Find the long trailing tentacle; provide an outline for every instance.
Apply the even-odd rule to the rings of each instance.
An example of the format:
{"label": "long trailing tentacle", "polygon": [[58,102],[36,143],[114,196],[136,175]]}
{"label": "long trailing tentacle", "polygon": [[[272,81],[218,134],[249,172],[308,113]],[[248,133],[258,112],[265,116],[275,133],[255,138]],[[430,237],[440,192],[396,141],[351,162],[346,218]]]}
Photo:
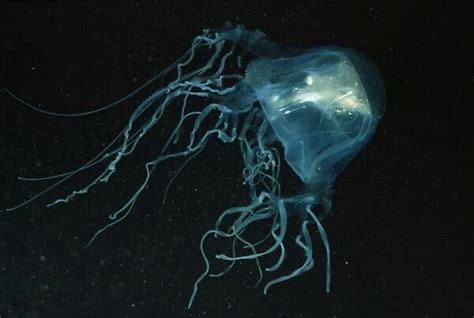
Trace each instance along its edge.
{"label": "long trailing tentacle", "polygon": [[97,109],[91,111],[76,113],[61,113],[44,110],[27,102],[13,93],[8,88],[4,87],[3,88],[5,92],[21,104],[38,112],[48,115],[60,117],[81,117],[94,114],[100,112],[107,110],[129,99],[157,80],[162,79],[177,66],[178,72],[178,78],[179,80],[181,67],[187,64],[192,60],[197,49],[202,46],[211,44],[214,40],[207,36],[204,35],[195,37],[191,46],[184,54],[173,63],[163,70],[158,73],[141,85],[126,95],[112,102]]}
{"label": "long trailing tentacle", "polygon": [[[60,203],[66,203],[76,196],[87,193],[92,187],[101,182],[107,182],[116,170],[116,166],[124,156],[131,154],[141,139],[159,120],[167,107],[172,101],[180,96],[197,96],[206,97],[210,94],[225,94],[232,91],[233,87],[222,89],[222,79],[231,78],[239,79],[241,76],[237,74],[223,75],[222,72],[227,59],[233,52],[235,48],[235,43],[229,52],[225,53],[213,74],[207,76],[203,75],[213,68],[222,53],[225,40],[205,34],[194,39],[191,48],[179,59],[168,68],[122,99],[102,108],[96,111],[102,110],[111,105],[116,104],[135,94],[150,83],[164,77],[168,73],[175,68],[177,73],[176,79],[165,87],[156,91],[143,101],[133,112],[126,127],[98,154],[79,168],[71,171],[50,176],[37,178],[19,177],[22,181],[43,181],[53,179],[61,179],[32,197],[13,207],[5,209],[8,211],[12,211],[22,207],[57,187],[79,173],[105,161],[110,161],[105,169],[92,182],[80,189],[74,191],[66,197],[55,201],[46,206],[50,206]],[[201,67],[186,73],[183,69],[193,61],[197,49],[206,45],[210,48],[214,48],[214,52],[209,60]],[[155,108],[153,115],[133,133],[132,129],[138,118],[144,114],[151,107]],[[61,114],[74,116],[87,115],[88,113],[78,114]],[[122,138],[122,141],[117,148],[117,142]],[[177,133],[175,139],[179,138],[179,128]],[[50,113],[54,115],[61,115],[56,113]],[[159,99],[164,99],[160,104]]]}
{"label": "long trailing tentacle", "polygon": [[306,212],[309,214],[316,224],[318,229],[319,234],[324,245],[326,252],[326,292],[328,293],[330,292],[331,276],[331,270],[330,272],[331,266],[331,255],[330,246],[327,234],[324,228],[316,216],[311,210],[311,206],[309,204],[306,208]]}

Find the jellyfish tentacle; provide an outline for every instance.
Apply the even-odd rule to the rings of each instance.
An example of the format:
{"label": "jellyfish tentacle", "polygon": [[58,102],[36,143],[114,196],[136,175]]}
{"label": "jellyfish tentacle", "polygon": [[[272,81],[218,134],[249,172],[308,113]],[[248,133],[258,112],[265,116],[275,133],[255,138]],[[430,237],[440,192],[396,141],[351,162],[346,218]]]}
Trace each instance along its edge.
{"label": "jellyfish tentacle", "polygon": [[128,126],[124,133],[124,140],[120,148],[117,152],[114,159],[113,159],[99,176],[85,186],[78,190],[74,190],[71,194],[64,198],[58,199],[46,206],[50,207],[60,203],[67,203],[78,195],[86,194],[89,190],[100,182],[107,183],[109,179],[116,170],[115,165],[121,160],[123,156],[126,156],[133,152],[133,150],[141,139],[146,133],[161,117],[167,105],[175,96],[172,97],[168,96],[162,104],[156,109],[155,114],[160,114],[152,117],[144,126],[141,132],[133,142],[131,142],[130,135],[132,124],[135,118],[131,118]]}
{"label": "jellyfish tentacle", "polygon": [[189,140],[189,144],[187,148],[190,149],[194,143],[195,137],[196,132],[199,130],[201,124],[206,118],[210,113],[213,110],[217,108],[217,104],[211,104],[204,108],[197,117],[194,123],[194,126],[190,134]]}
{"label": "jellyfish tentacle", "polygon": [[[233,237],[231,256],[223,254],[214,255],[216,258],[229,262],[228,266],[218,274],[211,274],[212,277],[224,275],[232,268],[237,260],[255,260],[260,272],[261,268],[260,258],[265,255],[273,253],[278,247],[281,251],[277,263],[270,267],[266,267],[266,271],[273,271],[279,269],[285,257],[285,251],[283,240],[286,230],[286,212],[283,201],[278,201],[274,195],[280,192],[279,184],[277,179],[280,165],[279,159],[274,158],[279,154],[275,148],[268,149],[265,145],[269,141],[261,137],[268,129],[268,123],[261,125],[265,120],[256,109],[249,110],[240,130],[238,137],[245,166],[243,172],[244,182],[249,185],[252,203],[246,206],[229,208],[222,213],[216,221],[214,237]],[[262,239],[256,242],[251,242],[242,236],[252,223],[272,219],[273,224],[271,231]],[[251,254],[237,255],[235,246],[236,239],[243,244],[244,250],[250,250]],[[226,218],[234,215],[238,215],[231,225],[226,231],[220,228]],[[270,247],[259,252],[256,248],[272,237],[274,241]],[[257,188],[260,183],[265,190],[257,194]],[[259,272],[259,278],[255,286],[259,284],[264,274]],[[257,125],[260,129],[254,129]],[[257,137],[248,137],[253,135]]]}
{"label": "jellyfish tentacle", "polygon": [[43,181],[65,177],[70,175],[75,174],[80,171],[97,164],[106,159],[107,154],[107,150],[113,146],[119,139],[125,130],[125,127],[109,144],[91,159],[82,165],[78,168],[64,172],[59,174],[46,176],[42,177],[26,177],[18,176],[17,178],[18,180],[31,182],[38,181]]}
{"label": "jellyfish tentacle", "polygon": [[[239,241],[244,244],[243,248],[250,248],[256,254],[255,244],[248,241],[244,239],[241,235],[245,228],[243,228],[240,234],[234,232],[233,235],[234,237],[232,243],[232,254],[235,258],[236,254],[236,242]],[[227,209],[224,213],[228,214],[239,213],[239,212],[243,214],[262,204],[257,202],[245,207],[243,207]],[[217,274],[210,274],[211,277],[219,277],[231,270],[234,265],[236,261],[230,261],[230,264],[223,270]],[[259,258],[255,259],[259,274],[259,278],[257,282],[254,287],[258,285],[263,278],[263,274],[260,263]],[[215,229],[216,232],[214,236],[216,239],[218,236],[218,232],[226,232],[219,230],[220,220],[218,225],[217,223]],[[239,217],[239,220],[236,220],[231,228],[236,228],[235,224],[238,224],[241,217]],[[265,211],[269,209],[268,207],[260,210],[261,211]],[[222,213],[220,217],[223,217]]]}
{"label": "jellyfish tentacle", "polygon": [[[193,59],[193,54],[185,61],[177,65],[177,79],[166,87],[147,98],[135,111],[129,119],[129,123],[123,134],[124,138],[121,148],[101,176],[89,186],[94,186],[97,182],[107,182],[109,178],[115,171],[115,167],[122,157],[132,153],[134,148],[143,136],[161,117],[168,102],[174,99],[183,92],[185,86],[189,90],[183,95],[187,96],[191,94],[206,97],[209,95],[205,91],[215,94],[223,95],[233,91],[233,87],[225,89],[212,89],[209,85],[217,83],[217,86],[221,85],[222,79],[221,74],[227,59],[234,51],[235,46],[223,56],[218,70],[205,81],[195,79],[188,82],[187,78],[195,78],[203,74],[210,69],[220,54],[224,45],[224,41],[210,41],[209,46],[215,46],[215,51],[212,57],[202,68],[183,75],[183,68]],[[190,135],[190,139],[189,144],[186,150],[165,155],[165,153],[170,143],[177,140],[181,123],[188,115],[184,115],[184,105],[183,107],[181,119],[172,135],[165,144],[158,158],[146,164],[146,177],[142,184],[125,204],[109,216],[109,219],[113,221],[97,232],[88,244],[89,245],[100,233],[124,219],[130,211],[130,207],[134,204],[136,200],[148,182],[150,176],[154,171],[159,162],[171,158],[186,156],[202,150],[211,135],[216,133],[220,139],[229,142],[233,141],[237,136],[234,127],[231,136],[225,133],[228,123],[227,116],[223,116],[223,112],[231,112],[223,105],[213,103],[204,108],[201,112],[193,113],[199,116],[195,119],[194,128]],[[129,139],[133,124],[137,118],[147,110],[150,106],[156,102],[157,98],[166,93],[166,98],[162,103],[155,111],[148,123],[143,127],[142,131],[130,146]],[[200,141],[195,144],[195,134],[204,120],[213,109],[218,109],[222,112],[214,129],[207,131]],[[76,191],[72,196],[88,190],[87,186],[81,191]],[[189,91],[193,88],[198,88],[203,92],[193,92]],[[217,128],[221,123],[225,123],[223,128]],[[234,126],[238,123],[234,120]],[[236,77],[238,75],[230,75]],[[66,201],[71,198],[66,198]]]}
{"label": "jellyfish tentacle", "polygon": [[[122,144],[121,148],[106,154],[109,156],[115,152],[116,156],[103,172],[86,186],[78,190],[74,190],[71,194],[64,198],[58,199],[47,205],[48,208],[59,203],[67,203],[77,195],[86,194],[94,186],[101,182],[107,182],[112,174],[116,171],[115,166],[123,157],[132,153],[140,140],[159,120],[164,112],[164,110],[170,102],[182,94],[188,96],[193,95],[202,97],[203,93],[186,91],[187,92],[177,92],[174,94],[167,96],[165,100],[157,109],[151,119],[140,128],[140,132],[138,131],[130,137],[126,130],[125,135],[125,139]],[[197,112],[193,112],[184,115],[177,127],[178,128],[183,120],[192,115],[200,114]],[[91,167],[87,165],[82,167],[79,171],[75,171],[74,174]],[[128,130],[129,132],[131,130],[131,126],[129,123]],[[137,116],[131,119],[135,120]],[[169,144],[167,142],[165,149]],[[38,195],[39,196],[45,193],[45,192]]]}
{"label": "jellyfish tentacle", "polygon": [[[29,203],[47,193],[80,172],[90,168],[106,160],[113,155],[119,152],[120,148],[107,152],[108,149],[122,136],[125,129],[125,127],[121,133],[116,136],[103,150],[86,163],[77,169],[57,175],[49,176],[47,177],[33,178],[17,177],[21,180],[30,181],[39,181],[63,177],[62,179],[44,189],[25,201],[13,207],[5,209],[8,211],[12,211],[17,209]],[[139,134],[141,130],[145,129],[146,124],[145,124],[130,138],[129,138],[127,146],[132,145],[131,150],[133,150],[136,145],[135,141]],[[52,206],[53,202],[47,205]],[[102,178],[103,175],[100,175],[99,179]],[[128,154],[129,151],[124,154]]]}
{"label": "jellyfish tentacle", "polygon": [[[224,43],[221,41],[216,43],[216,49],[213,55],[207,63],[201,68],[182,76],[182,68],[191,62],[194,57],[194,49],[188,59],[184,63],[179,63],[177,67],[178,73],[176,80],[168,85],[167,87],[161,89],[150,96],[137,108],[129,120],[129,123],[124,133],[124,140],[122,150],[118,152],[115,159],[108,165],[108,171],[101,180],[101,182],[106,182],[111,175],[115,172],[115,167],[125,153],[127,142],[129,137],[129,133],[132,128],[133,122],[146,110],[155,102],[157,98],[165,94],[167,94],[164,102],[157,109],[142,132],[134,143],[132,149],[149,129],[161,118],[168,101],[174,99],[175,95],[180,95],[183,91],[177,88],[181,85],[186,84],[191,84],[186,82],[187,78],[192,78],[201,75],[209,69],[210,69],[221,53]],[[218,71],[210,78],[220,75],[227,58],[233,51],[228,53],[221,59],[221,63]],[[197,92],[193,93],[188,91],[188,94],[199,95],[197,96],[207,97],[207,94]],[[231,88],[218,92],[221,94],[225,94],[233,90],[232,86]],[[203,90],[208,87],[205,85],[196,85]],[[170,90],[175,90],[175,93],[170,95]],[[210,40],[210,46],[215,41]]]}
{"label": "jellyfish tentacle", "polygon": [[[60,203],[67,202],[77,195],[87,193],[92,186],[100,182],[107,182],[110,177],[115,171],[116,164],[120,161],[122,157],[131,153],[139,141],[149,129],[157,121],[155,117],[159,112],[165,110],[158,108],[151,119],[146,124],[141,127],[141,132],[134,133],[130,138],[130,134],[134,121],[155,103],[160,97],[169,93],[175,84],[203,74],[212,67],[222,51],[224,45],[224,41],[205,35],[195,37],[190,48],[175,62],[143,84],[143,85],[122,98],[110,104],[93,111],[74,114],[64,114],[46,111],[30,104],[21,99],[5,88],[3,89],[16,100],[25,105],[40,112],[52,115],[66,117],[73,117],[89,115],[112,107],[131,97],[153,82],[161,78],[162,80],[172,69],[177,68],[177,78],[166,87],[160,89],[152,94],[136,108],[129,120],[129,122],[122,132],[97,155],[91,160],[77,169],[72,171],[47,177],[33,178],[19,177],[20,180],[29,181],[39,181],[59,178],[63,178],[54,184],[41,191],[29,199],[11,208],[7,208],[6,211],[12,211],[21,207],[29,203],[47,193],[69,179],[76,174],[89,168],[97,164],[114,155],[116,156],[108,165],[105,171],[100,176],[100,178],[94,180],[92,184],[75,191],[72,194],[65,198],[57,200],[47,205],[50,206]],[[203,67],[183,75],[182,68],[191,63],[194,58],[196,50],[206,43],[211,48],[215,48],[213,55]],[[120,148],[108,153],[105,152],[122,136],[124,139]],[[196,95],[207,96],[206,94],[195,93]],[[221,62],[219,69],[223,67]],[[171,98],[168,94],[167,99]]]}
{"label": "jellyfish tentacle", "polygon": [[[161,162],[168,159],[188,156],[189,155],[201,150],[205,147],[209,139],[212,135],[221,133],[221,129],[216,128],[206,132],[204,136],[197,142],[189,146],[185,150],[169,154],[165,154],[167,147],[172,141],[174,136],[171,136],[163,148],[160,155],[155,159],[149,162],[145,165],[146,171],[146,175],[141,185],[123,206],[108,216],[112,221],[95,233],[91,240],[87,243],[86,247],[90,245],[97,237],[107,229],[121,221],[128,215],[133,205],[148,183],[151,175],[155,170],[157,165]],[[212,108],[216,105],[208,105]],[[216,125],[219,125],[219,120]]]}
{"label": "jellyfish tentacle", "polygon": [[204,45],[205,44],[201,41],[207,42],[210,48],[211,47],[210,43],[215,42],[208,37],[198,36],[193,39],[193,42],[189,50],[188,58],[182,62],[176,63],[177,75],[175,82],[179,81],[181,77],[183,67],[189,65],[194,58],[195,53],[200,46]]}
{"label": "jellyfish tentacle", "polygon": [[[139,105],[130,118],[126,129],[123,135],[123,140],[121,148],[116,155],[115,158],[111,161],[106,169],[104,176],[99,180],[102,182],[107,182],[110,177],[116,170],[116,166],[118,162],[122,159],[122,157],[130,152],[127,152],[128,148],[128,142],[130,137],[130,133],[136,120],[141,114],[155,103],[160,96],[165,94],[165,89],[161,89],[150,96],[143,102]],[[166,107],[170,101],[177,97],[180,93],[179,91],[172,94],[168,94],[163,102],[158,106],[138,137],[134,144],[136,145],[140,140],[149,130],[159,120],[163,114]]]}
{"label": "jellyfish tentacle", "polygon": [[[284,260],[286,255],[285,248],[283,242],[280,242],[279,246],[280,246],[281,251],[280,256],[278,260],[273,266],[269,267],[268,266],[265,270],[269,272],[275,271],[280,268],[283,263]],[[270,232],[274,239],[277,240],[277,235],[275,234],[275,230],[279,227],[275,227],[275,225]]]}
{"label": "jellyfish tentacle", "polygon": [[[77,169],[54,175],[42,177],[18,177],[19,180],[28,181],[43,181],[68,176],[79,172],[89,168],[105,160],[120,151],[120,147],[111,151],[107,152],[107,150],[113,146],[124,133],[127,128],[126,126],[109,144],[90,160],[86,163],[82,165]],[[135,140],[143,131],[147,125],[147,123],[145,123],[130,137],[127,143],[127,149],[129,145],[134,145]]]}
{"label": "jellyfish tentacle", "polygon": [[[120,222],[127,217],[136,202],[137,198],[146,186],[151,175],[151,168],[154,162],[149,162],[145,164],[146,174],[145,178],[141,185],[129,201],[118,210],[109,216],[109,220],[114,220],[96,232],[88,242],[83,248],[84,249],[91,245],[99,235],[105,231],[109,228],[115,225]],[[117,218],[120,214],[120,216],[117,220]],[[121,212],[125,211],[125,213]]]}
{"label": "jellyfish tentacle", "polygon": [[[18,177],[19,180],[32,181],[40,181],[64,177],[60,180],[47,187],[43,190],[34,195],[30,198],[15,206],[10,208],[7,208],[6,211],[12,211],[17,209],[29,203],[47,193],[60,185],[77,174],[104,161],[109,157],[120,150],[116,149],[107,153],[106,153],[109,148],[120,138],[125,129],[121,133],[116,136],[113,141],[108,144],[102,151],[86,163],[78,168],[74,170],[63,173],[62,174],[45,177],[34,178]],[[131,138],[132,141],[135,138]]]}
{"label": "jellyfish tentacle", "polygon": [[[210,263],[208,258],[205,252],[204,245],[204,243],[208,236],[212,234],[218,234],[219,232],[215,230],[210,230],[204,234],[201,238],[200,243],[200,249],[202,257],[204,261],[205,267],[204,271],[201,274],[196,280],[194,284],[192,293],[188,302],[188,304],[187,308],[190,309],[197,293],[199,284],[200,284],[208,274],[210,270]],[[222,234],[223,237],[226,234]]]}
{"label": "jellyfish tentacle", "polygon": [[204,45],[203,41],[209,44],[215,41],[208,37],[202,36],[196,36],[190,48],[175,61],[135,89],[126,95],[108,104],[91,111],[76,113],[63,113],[48,111],[31,104],[16,95],[7,88],[3,86],[3,90],[9,95],[21,104],[38,112],[49,115],[60,117],[80,117],[90,115],[107,110],[129,99],[157,80],[162,79],[173,69],[179,65],[183,65],[182,61],[188,57],[188,62],[184,64],[185,65],[189,64],[194,57],[195,52],[199,47]]}
{"label": "jellyfish tentacle", "polygon": [[173,175],[166,187],[164,193],[162,203],[163,204],[166,202],[167,196],[171,186],[175,180],[179,175],[187,164],[193,159],[201,153],[204,148],[203,146],[202,148],[187,158],[183,163],[177,170]]}
{"label": "jellyfish tentacle", "polygon": [[[203,235],[200,242],[200,248],[202,257],[204,261],[205,269],[197,279],[195,282],[191,296],[187,307],[190,308],[194,300],[198,290],[198,286],[207,276],[216,277],[220,277],[229,271],[234,265],[237,258],[228,260],[230,263],[224,270],[217,274],[209,274],[210,268],[210,263],[205,251],[204,243],[209,236],[212,235],[216,238],[232,238],[233,240],[232,255],[236,256],[235,245],[235,240],[238,240],[243,243],[255,253],[257,253],[254,247],[254,245],[241,237],[241,232],[245,230],[248,225],[253,222],[270,217],[275,213],[271,212],[253,218],[252,220],[246,219],[245,222],[235,221],[229,232],[223,231],[219,229],[219,226],[225,216],[237,213],[246,213],[250,210],[262,205],[263,200],[267,197],[268,193],[262,193],[259,201],[253,203],[247,206],[230,208],[223,212],[223,214],[218,220],[215,229],[210,230]],[[260,277],[257,284],[261,281],[263,274],[261,271],[261,266],[257,257],[256,259]]]}
{"label": "jellyfish tentacle", "polygon": [[204,73],[210,69],[211,69],[215,62],[219,57],[222,51],[224,46],[224,42],[220,41],[214,45],[215,49],[213,54],[206,64],[200,68],[190,72],[182,75],[182,67],[188,64],[190,61],[187,63],[179,66],[177,78],[174,81],[167,85],[167,93],[168,93],[178,87],[189,79],[193,78],[197,78]]}
{"label": "jellyfish tentacle", "polygon": [[[233,267],[235,265],[236,261],[231,261],[223,270],[216,274],[209,274],[210,277],[217,278],[222,276],[229,272]],[[237,238],[233,238],[232,243],[232,248],[231,246],[232,251],[232,255],[236,256],[236,248]],[[214,234],[215,237],[217,237],[217,234]]]}
{"label": "jellyfish tentacle", "polygon": [[[230,261],[235,260],[239,260],[254,259],[271,253],[277,249],[280,244],[283,240],[286,234],[287,224],[287,214],[286,209],[282,200],[278,200],[276,203],[277,207],[276,208],[280,226],[278,235],[275,239],[275,243],[265,251],[254,254],[248,254],[235,257],[230,257],[224,254],[217,254],[215,258]],[[263,219],[263,217],[268,217],[265,215],[255,215],[250,217],[238,227],[235,231],[236,232],[251,223],[258,220]]]}
{"label": "jellyfish tentacle", "polygon": [[226,209],[218,218],[215,225],[215,229],[218,230],[224,219],[225,218],[230,215],[238,213],[242,213],[243,211],[247,211],[252,210],[260,206],[261,206],[265,199],[269,197],[269,194],[265,192],[262,192],[256,200],[250,204],[245,206],[238,207],[234,207]]}
{"label": "jellyfish tentacle", "polygon": [[[215,43],[216,50],[208,62],[201,68],[186,74],[182,76],[182,68],[190,63],[194,56],[195,49],[186,61],[178,64],[177,68],[178,72],[177,78],[165,88],[162,89],[148,97],[146,101],[142,103],[130,118],[128,128],[124,134],[127,140],[128,133],[135,119],[145,111],[148,107],[149,101],[154,102],[160,95],[167,94],[166,99],[172,99],[169,94],[171,90],[175,90],[179,96],[182,91],[179,86],[194,86],[198,87],[202,90],[209,90],[216,93],[225,94],[235,89],[232,87],[222,90],[211,90],[208,83],[195,83],[195,81],[188,81],[187,78],[195,78],[201,75],[211,68],[221,53],[224,44],[223,40]],[[218,70],[214,75],[210,76],[211,79],[217,76],[221,75],[225,62],[230,55],[233,51],[226,53],[222,59]],[[156,121],[150,121],[150,126],[154,124],[159,118],[155,119],[156,114],[159,112],[159,116],[163,115],[163,110],[157,109],[152,117]],[[207,94],[197,93],[192,93],[200,96],[207,97]],[[115,165],[112,161],[112,163],[110,167],[112,171]],[[210,46],[216,41],[210,40]],[[238,74],[232,75],[238,77]],[[166,101],[162,104],[166,104]],[[147,128],[144,132],[148,130]]]}
{"label": "jellyfish tentacle", "polygon": [[296,244],[303,249],[306,259],[304,263],[298,268],[291,273],[287,275],[282,276],[272,280],[265,285],[264,290],[264,294],[266,295],[270,287],[274,285],[296,277],[309,270],[313,267],[314,261],[312,256],[312,252],[311,239],[307,229],[308,221],[304,221],[302,225],[302,229],[304,238],[307,245],[301,242],[301,237],[300,235],[295,238]]}
{"label": "jellyfish tentacle", "polygon": [[324,228],[317,217],[316,216],[312,211],[311,209],[311,205],[307,205],[306,207],[306,211],[316,223],[318,230],[318,232],[320,236],[326,251],[326,292],[328,293],[330,292],[331,276],[331,257],[330,246],[327,234]]}
{"label": "jellyfish tentacle", "polygon": [[[241,235],[237,234],[235,236],[238,240],[244,244],[244,248],[246,247],[251,249],[253,253],[257,253],[254,244],[244,239]],[[257,268],[259,275],[259,277],[257,281],[254,285],[253,288],[255,288],[259,285],[263,278],[263,273],[259,258],[256,258],[255,260]],[[235,265],[235,261],[231,261],[233,265],[234,263]],[[234,252],[233,257],[235,257],[235,253]]]}

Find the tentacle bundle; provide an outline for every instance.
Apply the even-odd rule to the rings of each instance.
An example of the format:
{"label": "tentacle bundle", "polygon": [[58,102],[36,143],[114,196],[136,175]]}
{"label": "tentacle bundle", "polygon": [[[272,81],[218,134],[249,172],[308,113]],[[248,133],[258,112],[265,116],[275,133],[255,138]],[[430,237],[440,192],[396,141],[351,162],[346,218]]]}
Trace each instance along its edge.
{"label": "tentacle bundle", "polygon": [[[180,118],[168,140],[163,146],[159,154],[155,159],[144,164],[145,174],[143,181],[123,206],[109,215],[110,223],[95,233],[85,247],[89,246],[97,237],[102,232],[121,221],[129,214],[138,197],[142,192],[159,163],[168,159],[188,156],[190,160],[202,150],[212,135],[216,135],[222,142],[232,142],[237,137],[237,116],[241,113],[248,112],[252,105],[245,105],[240,109],[231,109],[221,103],[210,103],[203,110],[190,112],[186,111],[190,96],[213,100],[217,96],[225,95],[235,91],[236,86],[224,87],[223,80],[238,80],[243,77],[238,74],[223,74],[224,69],[229,59],[233,54],[236,48],[236,43],[226,50],[225,45],[227,41],[217,34],[204,34],[194,39],[190,49],[183,56],[170,66],[133,92],[117,101],[98,110],[104,110],[116,105],[120,102],[128,99],[146,86],[163,79],[169,72],[176,71],[176,76],[175,80],[154,92],[138,105],[131,115],[125,128],[98,154],[77,169],[56,175],[36,178],[22,177],[17,178],[24,181],[36,181],[57,180],[56,182],[27,200],[5,211],[12,211],[24,206],[62,184],[77,174],[100,164],[107,163],[105,168],[93,181],[63,198],[58,199],[47,205],[48,207],[61,203],[67,203],[77,196],[88,193],[90,189],[100,183],[107,183],[116,171],[121,160],[132,154],[143,137],[159,122],[167,108],[176,106],[176,100],[182,99]],[[170,145],[178,143],[179,139],[183,137],[181,130],[184,122],[194,119],[193,129],[190,133],[187,147],[181,151],[169,152]],[[196,134],[202,123],[213,111],[219,112],[219,116],[212,129],[206,132],[202,138],[196,139]],[[207,48],[212,52],[211,57],[200,67],[185,71],[195,60],[196,52],[202,48]],[[62,114],[45,111],[34,106],[17,97],[7,90],[17,100],[31,108],[50,115],[59,116],[83,116],[95,113],[97,111],[75,114]],[[148,117],[143,119],[145,113]]]}
{"label": "tentacle bundle", "polygon": [[[313,195],[306,195],[294,197],[281,197],[281,188],[278,181],[280,169],[280,155],[277,149],[269,146],[275,138],[268,121],[261,110],[254,109],[247,116],[240,134],[239,139],[245,165],[243,172],[244,183],[249,186],[251,203],[245,206],[230,208],[221,213],[216,222],[215,228],[205,233],[201,239],[200,246],[205,265],[204,271],[196,281],[188,305],[188,309],[192,306],[200,283],[207,277],[220,277],[231,270],[237,261],[255,261],[259,275],[255,288],[259,285],[263,278],[265,273],[276,272],[281,268],[287,254],[285,248],[289,218],[287,206],[296,207],[298,213],[305,213],[304,220],[300,226],[300,233],[294,239],[297,246],[301,248],[305,256],[305,261],[301,266],[290,273],[271,280],[264,285],[264,295],[274,285],[295,277],[311,269],[314,265],[312,244],[309,225],[314,223],[326,249],[326,292],[330,290],[330,247],[326,232],[311,208],[319,203]],[[220,273],[211,273],[211,264],[205,248],[205,242],[210,238],[231,239],[232,255],[218,254],[214,258],[229,263]],[[266,222],[270,224],[270,230],[259,239],[253,241],[247,237],[248,230],[253,224],[262,224]],[[279,252],[278,260],[262,269],[264,258]],[[240,254],[237,252],[239,244],[245,252]],[[267,228],[262,225],[258,229]]]}

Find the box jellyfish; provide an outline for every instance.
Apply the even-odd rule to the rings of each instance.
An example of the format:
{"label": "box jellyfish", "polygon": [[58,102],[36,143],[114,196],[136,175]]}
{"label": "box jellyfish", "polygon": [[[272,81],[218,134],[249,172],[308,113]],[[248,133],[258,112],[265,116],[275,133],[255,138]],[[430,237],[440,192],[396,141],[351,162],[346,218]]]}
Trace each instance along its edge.
{"label": "box jellyfish", "polygon": [[[6,89],[7,93],[26,106],[54,116],[84,116],[108,109],[128,99],[146,86],[157,85],[156,89],[137,105],[120,134],[94,158],[78,168],[68,172],[40,178],[19,178],[28,181],[56,180],[53,184],[26,201],[6,210],[10,211],[23,206],[89,168],[102,164],[104,168],[89,184],[52,202],[48,206],[69,202],[73,198],[84,194],[97,184],[107,182],[119,170],[120,162],[130,156],[140,142],[160,120],[165,111],[178,112],[180,116],[159,152],[152,160],[143,163],[144,177],[137,189],[127,197],[121,208],[111,212],[107,225],[97,231],[86,246],[90,244],[103,232],[127,217],[153,174],[159,172],[160,163],[166,160],[182,159],[182,164],[163,191],[165,197],[176,176],[190,160],[198,156],[212,137],[226,143],[237,143],[240,147],[244,165],[242,179],[249,190],[248,205],[227,208],[218,216],[214,227],[202,236],[200,245],[204,266],[202,273],[197,278],[188,303],[188,309],[193,304],[199,287],[206,278],[219,277],[229,272],[240,261],[254,261],[259,274],[257,285],[264,281],[263,291],[266,295],[270,287],[303,274],[314,266],[314,251],[312,239],[315,235],[321,239],[325,250],[326,292],[330,290],[330,243],[321,221],[331,210],[331,190],[338,174],[373,136],[378,123],[384,112],[385,96],[383,81],[374,64],[367,58],[354,50],[338,47],[320,47],[309,49],[289,48],[271,41],[261,32],[227,24],[223,28],[208,30],[195,37],[189,50],[173,64],[130,94],[113,103],[88,113],[64,114],[45,111],[24,101]],[[282,192],[279,182],[280,163],[283,158],[303,183],[299,194],[289,196]],[[281,273],[288,244],[294,244],[304,256],[304,261],[291,272]],[[206,240],[225,240],[229,245],[227,250],[211,256],[205,247]],[[198,98],[203,106],[198,110],[190,110],[189,104],[196,103]],[[290,223],[300,230],[293,237],[288,230]],[[212,269],[213,262],[224,262],[219,272]]]}

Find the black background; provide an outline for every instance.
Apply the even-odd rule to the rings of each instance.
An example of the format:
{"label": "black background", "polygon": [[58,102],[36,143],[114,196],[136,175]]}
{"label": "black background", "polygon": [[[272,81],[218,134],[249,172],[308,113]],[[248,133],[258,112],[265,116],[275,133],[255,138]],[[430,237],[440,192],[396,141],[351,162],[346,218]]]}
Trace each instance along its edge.
{"label": "black background", "polygon": [[[173,187],[168,202],[161,205],[163,188],[177,163],[165,163],[126,220],[103,234],[85,252],[80,250],[95,231],[106,223],[107,215],[123,202],[142,176],[140,166],[148,152],[158,147],[169,130],[158,128],[108,185],[97,186],[91,193],[67,205],[45,208],[46,204],[88,182],[98,171],[88,172],[25,207],[0,216],[0,317],[409,317],[470,317],[474,316],[473,245],[474,234],[471,201],[473,170],[472,96],[473,88],[472,38],[473,30],[472,6],[459,1],[457,6],[442,2],[423,3],[385,1],[381,6],[329,1],[281,2],[271,1],[227,2],[195,1],[161,1],[157,4],[4,4],[1,10],[1,84],[22,98],[51,111],[74,112],[93,110],[124,95],[176,59],[204,28],[219,27],[226,21],[264,31],[272,40],[298,47],[311,47],[330,44],[356,48],[370,56],[383,74],[387,89],[388,109],[373,140],[339,177],[335,187],[332,213],[324,222],[333,250],[333,282],[331,294],[324,293],[324,254],[317,253],[315,269],[274,289],[265,297],[261,288],[251,289],[256,277],[253,267],[244,265],[221,279],[208,279],[203,283],[192,310],[185,309],[195,279],[203,269],[198,247],[199,240],[223,209],[246,202],[247,188],[241,184],[242,164],[238,146],[213,143],[183,171]],[[24,107],[2,91],[0,95],[0,164],[1,208],[12,206],[41,189],[43,185],[18,181],[17,175],[39,176],[80,166],[119,132],[133,109],[133,101],[94,116],[71,119],[49,117]],[[286,166],[282,187],[293,193],[301,186]],[[290,269],[302,259],[288,259]]]}

